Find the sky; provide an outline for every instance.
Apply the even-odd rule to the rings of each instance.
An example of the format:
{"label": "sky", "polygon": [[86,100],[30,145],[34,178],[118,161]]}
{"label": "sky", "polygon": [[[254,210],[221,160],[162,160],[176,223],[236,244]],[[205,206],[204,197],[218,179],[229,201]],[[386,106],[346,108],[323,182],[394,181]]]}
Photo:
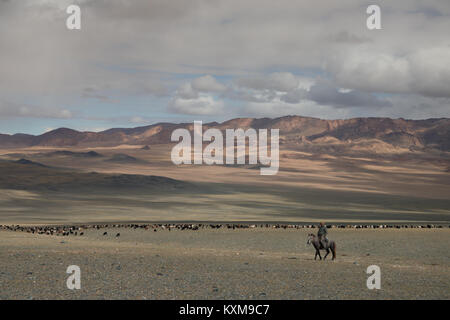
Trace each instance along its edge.
{"label": "sky", "polygon": [[[222,121],[238,117],[279,117],[287,115],[311,116],[326,119],[343,119],[355,117],[383,117],[417,119],[450,117],[450,0],[398,0],[394,1],[336,0],[307,1],[283,0],[86,0],[0,0],[0,133],[21,133],[40,134],[59,127],[67,127],[84,131],[99,131],[114,127],[136,127],[162,122]],[[81,30],[68,30],[66,8],[73,3],[81,8]],[[381,30],[368,30],[366,8],[373,3],[381,8]]]}

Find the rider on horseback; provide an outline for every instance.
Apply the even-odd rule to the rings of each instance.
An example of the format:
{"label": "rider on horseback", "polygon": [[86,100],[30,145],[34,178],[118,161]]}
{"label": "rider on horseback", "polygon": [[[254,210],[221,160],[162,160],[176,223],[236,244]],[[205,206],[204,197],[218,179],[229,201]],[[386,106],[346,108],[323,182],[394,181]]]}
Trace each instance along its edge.
{"label": "rider on horseback", "polygon": [[327,247],[328,240],[327,235],[328,234],[327,229],[323,222],[320,222],[319,227],[318,234],[317,234],[319,239],[319,243],[325,248]]}

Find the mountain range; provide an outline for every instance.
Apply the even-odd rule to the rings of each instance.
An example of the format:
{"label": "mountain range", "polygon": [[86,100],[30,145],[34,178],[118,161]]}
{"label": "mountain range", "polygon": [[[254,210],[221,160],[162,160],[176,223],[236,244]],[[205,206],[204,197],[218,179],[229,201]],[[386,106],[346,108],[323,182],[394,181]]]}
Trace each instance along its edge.
{"label": "mountain range", "polygon": [[[203,124],[203,130],[210,128],[216,128],[221,130],[241,128],[268,129],[280,129],[280,143],[293,145],[336,144],[363,143],[368,141],[379,143],[397,148],[406,148],[410,150],[416,150],[433,149],[441,151],[450,151],[450,119],[446,118],[419,120],[413,120],[382,118],[356,118],[341,120],[325,120],[316,118],[297,116],[286,116],[278,118],[237,118],[220,123],[214,122]],[[114,128],[99,132],[82,132],[67,128],[59,128],[40,135],[18,134],[11,135],[5,134],[0,134],[0,147],[9,148],[38,146],[61,147],[83,147],[114,146],[126,144],[133,145],[147,145],[171,143],[170,138],[173,130],[180,128],[193,129],[193,123],[158,123],[134,128]]]}

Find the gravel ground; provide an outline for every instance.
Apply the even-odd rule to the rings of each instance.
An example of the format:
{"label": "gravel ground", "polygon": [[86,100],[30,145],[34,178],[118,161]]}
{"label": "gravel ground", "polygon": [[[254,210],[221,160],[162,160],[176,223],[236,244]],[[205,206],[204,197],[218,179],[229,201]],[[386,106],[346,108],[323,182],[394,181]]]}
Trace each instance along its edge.
{"label": "gravel ground", "polygon": [[[337,260],[314,261],[314,249],[305,243],[309,230],[256,229],[179,231],[111,228],[102,230],[86,229],[85,235],[68,237],[40,235],[22,232],[0,231],[0,299],[450,299],[450,233],[450,229],[330,230],[330,238],[337,242]],[[381,268],[381,290],[370,290],[366,288],[367,266],[376,264]],[[67,277],[66,268],[70,265],[78,265],[81,269],[81,290],[69,290],[66,286]],[[120,231],[120,237],[115,236]]]}

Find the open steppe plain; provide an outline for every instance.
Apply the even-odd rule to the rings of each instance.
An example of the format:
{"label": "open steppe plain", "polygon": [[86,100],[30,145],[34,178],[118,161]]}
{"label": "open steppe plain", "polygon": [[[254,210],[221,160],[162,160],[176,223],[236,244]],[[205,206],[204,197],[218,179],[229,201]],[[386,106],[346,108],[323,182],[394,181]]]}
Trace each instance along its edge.
{"label": "open steppe plain", "polygon": [[[0,231],[0,299],[7,299],[450,299],[450,258],[448,248],[450,229],[420,229],[352,230],[330,229],[330,237],[337,242],[337,260],[314,261],[314,249],[306,244],[307,230],[259,228],[253,229],[206,229],[197,231],[185,230],[151,230],[112,228],[108,229],[88,229],[83,236],[60,237],[8,231]],[[68,290],[66,284],[67,277],[66,270],[69,265],[78,265],[81,270],[81,290]],[[378,265],[381,270],[381,290],[369,290],[366,285],[367,277],[366,270],[369,265]],[[114,237],[120,231],[120,237]]]}

